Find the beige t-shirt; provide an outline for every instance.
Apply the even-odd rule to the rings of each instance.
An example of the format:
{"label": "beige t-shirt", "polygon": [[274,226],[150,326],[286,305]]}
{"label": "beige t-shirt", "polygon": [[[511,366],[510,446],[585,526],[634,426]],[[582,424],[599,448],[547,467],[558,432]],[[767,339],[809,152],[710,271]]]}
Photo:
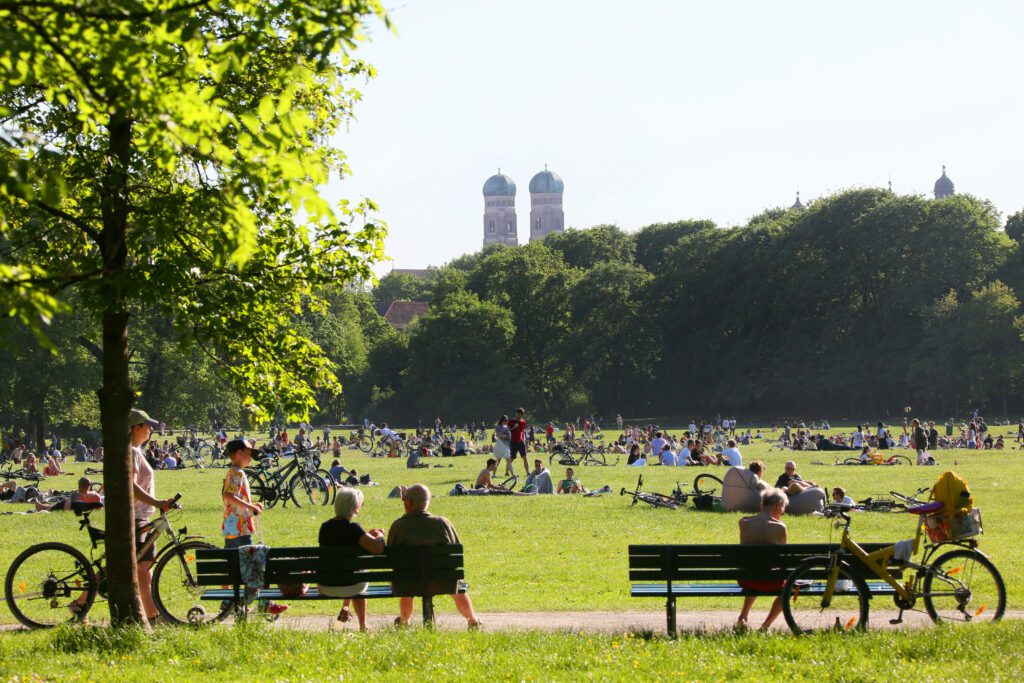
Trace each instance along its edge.
{"label": "beige t-shirt", "polygon": [[[153,470],[146,459],[142,449],[132,446],[133,464],[133,476],[134,482],[151,496],[155,498],[155,486]],[[135,519],[148,521],[156,512],[156,508],[136,498],[134,502],[134,513]]]}

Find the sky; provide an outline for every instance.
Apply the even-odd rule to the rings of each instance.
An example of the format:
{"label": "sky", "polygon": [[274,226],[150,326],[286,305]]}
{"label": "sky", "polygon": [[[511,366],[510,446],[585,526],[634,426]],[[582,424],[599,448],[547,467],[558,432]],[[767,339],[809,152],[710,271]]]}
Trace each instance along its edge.
{"label": "sky", "polygon": [[900,194],[929,194],[944,165],[957,190],[991,200],[1004,215],[1024,209],[1024,88],[1019,87],[1024,57],[1024,2],[801,2],[576,1],[409,0],[406,4],[386,4],[396,32],[377,22],[369,26],[370,40],[356,53],[378,68],[377,78],[356,85],[364,93],[354,120],[335,142],[347,153],[352,174],[328,185],[328,198],[371,198],[390,227],[385,249],[391,260],[374,269],[381,275],[394,268],[425,268],[480,249],[483,236],[483,182],[499,169],[515,181],[520,242],[529,239],[529,179],[546,165],[564,179],[565,226],[580,229],[610,223],[630,232],[655,222],[709,218],[721,226],[741,225],[766,208],[791,205],[798,190],[804,202],[848,188],[892,186]]}

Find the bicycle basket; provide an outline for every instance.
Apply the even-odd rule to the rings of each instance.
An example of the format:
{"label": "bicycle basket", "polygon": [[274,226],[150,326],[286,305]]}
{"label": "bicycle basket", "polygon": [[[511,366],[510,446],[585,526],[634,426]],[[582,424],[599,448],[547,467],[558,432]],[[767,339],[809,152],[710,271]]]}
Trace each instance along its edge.
{"label": "bicycle basket", "polygon": [[930,515],[925,518],[926,531],[930,540],[935,543],[960,540],[983,534],[983,528],[980,509],[975,507],[965,514],[949,518],[944,515]]}

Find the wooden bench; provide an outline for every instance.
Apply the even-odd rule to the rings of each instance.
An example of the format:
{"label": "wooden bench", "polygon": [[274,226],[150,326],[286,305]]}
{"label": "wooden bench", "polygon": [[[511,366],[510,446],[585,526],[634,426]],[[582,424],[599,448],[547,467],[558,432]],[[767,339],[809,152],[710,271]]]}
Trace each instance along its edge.
{"label": "wooden bench", "polygon": [[[314,547],[269,547],[264,577],[266,587],[260,590],[258,599],[311,600],[343,599],[319,594],[317,584],[344,586],[366,582],[370,584],[364,592],[356,597],[368,598],[422,597],[424,624],[433,624],[433,595],[452,593],[436,590],[457,583],[456,593],[465,593],[463,558],[463,548],[460,544],[423,547],[390,546],[380,555],[371,554],[360,548]],[[215,601],[231,600],[238,602],[244,590],[239,567],[239,551],[235,549],[200,549],[196,551],[198,585],[211,587],[203,592],[201,599]],[[309,584],[308,592],[300,596],[282,595],[278,584]]]}
{"label": "wooden bench", "polygon": [[[776,595],[781,591],[765,592],[747,590],[736,583],[738,579],[770,581],[786,579],[794,568],[808,557],[829,555],[838,545],[829,544],[746,545],[730,544],[709,544],[705,545],[629,545],[629,575],[632,597],[666,597],[667,630],[670,635],[676,635],[676,599],[691,597],[739,597],[753,595]],[[894,589],[879,579],[866,567],[851,557],[851,567],[866,580],[872,595],[893,595]],[[892,544],[866,543],[861,546],[869,553]],[[822,588],[809,587],[802,591],[806,594]]]}

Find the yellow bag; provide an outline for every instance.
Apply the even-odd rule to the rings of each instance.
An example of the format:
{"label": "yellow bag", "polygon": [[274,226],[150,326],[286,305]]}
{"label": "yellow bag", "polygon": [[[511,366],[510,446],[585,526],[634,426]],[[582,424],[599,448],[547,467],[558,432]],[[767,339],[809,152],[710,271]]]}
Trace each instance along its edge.
{"label": "yellow bag", "polygon": [[975,506],[967,481],[952,471],[946,471],[939,477],[930,494],[930,500],[943,502],[944,508],[941,514],[948,519],[964,516]]}

